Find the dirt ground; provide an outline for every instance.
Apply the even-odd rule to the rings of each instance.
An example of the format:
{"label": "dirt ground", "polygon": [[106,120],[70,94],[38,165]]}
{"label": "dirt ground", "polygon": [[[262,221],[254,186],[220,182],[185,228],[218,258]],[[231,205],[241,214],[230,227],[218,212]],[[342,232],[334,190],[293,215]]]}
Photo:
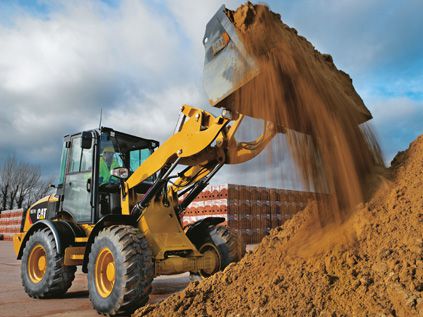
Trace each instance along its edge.
{"label": "dirt ground", "polygon": [[[21,284],[20,273],[20,261],[17,261],[14,254],[12,243],[8,241],[0,241],[0,317],[32,316],[59,317],[77,316],[92,317],[100,316],[92,307],[88,297],[87,283],[85,274],[78,270],[75,280],[72,286],[64,298],[58,299],[50,299],[38,300],[30,298],[25,293]],[[153,283],[153,291],[150,297],[149,303],[157,303],[172,294],[185,288],[189,281],[189,274],[181,274],[172,276],[161,276],[156,278]]]}

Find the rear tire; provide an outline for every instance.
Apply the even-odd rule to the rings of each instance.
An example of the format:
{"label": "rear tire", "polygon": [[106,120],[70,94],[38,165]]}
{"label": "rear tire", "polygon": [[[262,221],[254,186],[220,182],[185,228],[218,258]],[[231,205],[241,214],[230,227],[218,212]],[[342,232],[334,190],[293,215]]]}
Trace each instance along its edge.
{"label": "rear tire", "polygon": [[37,298],[57,297],[66,293],[71,286],[75,276],[76,266],[65,266],[63,255],[58,254],[53,234],[48,228],[34,232],[30,237],[24,248],[21,263],[21,278],[25,291],[30,297]]}
{"label": "rear tire", "polygon": [[208,234],[210,236],[198,246],[197,246],[201,253],[207,250],[213,250],[218,254],[219,260],[219,267],[213,272],[207,272],[201,271],[190,278],[193,280],[199,277],[202,278],[206,278],[214,274],[219,271],[223,271],[230,263],[239,261],[245,254],[245,246],[240,235],[231,228],[224,226],[210,226]]}
{"label": "rear tire", "polygon": [[146,304],[148,301],[154,274],[153,258],[152,253],[144,236],[138,229],[131,226],[123,225],[115,225],[105,229],[98,234],[91,248],[88,266],[88,280],[89,296],[94,308],[100,313],[109,315],[126,314],[131,314],[138,308]]}

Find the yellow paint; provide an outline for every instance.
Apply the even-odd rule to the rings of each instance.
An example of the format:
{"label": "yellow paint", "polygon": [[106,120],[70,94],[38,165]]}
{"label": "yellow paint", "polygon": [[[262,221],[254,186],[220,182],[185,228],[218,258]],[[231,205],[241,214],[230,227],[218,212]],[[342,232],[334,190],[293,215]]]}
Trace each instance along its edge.
{"label": "yellow paint", "polygon": [[90,224],[80,224],[79,226],[82,228],[87,236],[88,237],[95,226],[96,225]]}
{"label": "yellow paint", "polygon": [[180,131],[174,134],[166,141],[149,157],[138,168],[126,182],[128,189],[133,188],[158,171],[173,157],[189,158],[197,154],[209,146],[230,120],[220,117],[217,118],[203,110],[185,105],[183,108],[183,113],[188,116]]}
{"label": "yellow paint", "polygon": [[202,268],[199,272],[202,277],[207,277],[215,273],[220,270],[221,257],[220,256],[219,252],[214,244],[210,243],[205,243],[207,244],[202,245],[200,249],[200,252],[204,254],[203,255],[208,261],[206,262],[210,265],[207,267]]}
{"label": "yellow paint", "polygon": [[166,275],[182,273],[187,271],[194,272],[211,272],[216,272],[220,264],[219,260],[215,253],[206,251],[202,256],[194,257],[195,256],[186,257],[182,257],[174,256],[161,260],[156,260],[155,269],[156,275]]}
{"label": "yellow paint", "polygon": [[13,245],[14,251],[16,255],[17,257],[19,253],[19,252],[22,242],[23,238],[25,235],[25,233],[18,233],[13,236]]}
{"label": "yellow paint", "polygon": [[105,247],[105,248],[101,249],[96,259],[94,276],[96,288],[98,293],[101,297],[106,298],[112,293],[115,281],[115,264],[112,252],[109,248]]}
{"label": "yellow paint", "polygon": [[28,257],[27,268],[27,272],[30,279],[32,283],[36,284],[40,282],[43,278],[45,274],[46,268],[47,256],[44,247],[40,244],[36,244],[31,250]]}
{"label": "yellow paint", "polygon": [[276,134],[276,130],[274,126],[271,122],[264,122],[263,132],[259,137],[252,141],[246,142],[238,142],[235,138],[235,134],[244,117],[241,115],[229,129],[228,136],[227,155],[225,164],[238,164],[243,163],[252,159],[262,152],[263,150]]}
{"label": "yellow paint", "polygon": [[64,265],[70,266],[77,265],[82,265],[84,257],[85,249],[85,247],[68,247],[65,249],[64,258]]}
{"label": "yellow paint", "polygon": [[138,224],[140,229],[145,235],[156,259],[160,260],[165,258],[164,253],[167,251],[191,250],[194,256],[201,256],[201,255],[186,235],[175,213],[175,206],[173,198],[169,196],[170,205],[166,207],[161,201],[152,201],[148,207],[143,212],[140,220]]}
{"label": "yellow paint", "polygon": [[75,237],[75,242],[78,243],[86,243],[88,241],[88,237]]}

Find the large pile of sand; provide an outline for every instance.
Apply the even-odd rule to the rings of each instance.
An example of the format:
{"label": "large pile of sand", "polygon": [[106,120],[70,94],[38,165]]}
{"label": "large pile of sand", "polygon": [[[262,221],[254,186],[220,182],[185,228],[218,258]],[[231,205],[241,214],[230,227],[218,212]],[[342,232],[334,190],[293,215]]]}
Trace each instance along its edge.
{"label": "large pile of sand", "polygon": [[[329,226],[322,230],[316,230],[316,216],[311,205],[295,216],[283,226],[274,230],[266,237],[255,251],[246,255],[239,263],[230,265],[224,272],[216,274],[201,283],[191,283],[182,293],[173,295],[161,303],[142,308],[134,315],[142,316],[330,316],[423,316],[423,310],[423,240],[423,136],[421,136],[404,152],[399,153],[393,161],[392,167],[369,180],[368,188],[372,193],[372,198],[357,208],[342,226]],[[304,241],[305,232],[311,232]]]}
{"label": "large pile of sand", "polygon": [[321,54],[305,39],[280,21],[280,16],[271,12],[266,6],[247,3],[233,12],[228,13],[244,42],[247,50],[256,59],[261,71],[260,75],[222,102],[224,106],[248,115],[273,121],[277,125],[308,134],[289,131],[286,137],[294,160],[302,175],[303,185],[320,192],[328,193],[329,200],[311,204],[283,226],[274,230],[262,242],[256,251],[247,255],[242,261],[200,283],[190,284],[187,289],[157,305],[144,307],[137,312],[136,316],[294,316],[391,315],[410,316],[423,314],[422,285],[423,158],[423,136],[414,142],[408,151],[397,156],[390,171],[380,166],[381,157],[377,143],[369,130],[357,126],[371,116],[356,92],[348,75],[337,69],[329,56]]}

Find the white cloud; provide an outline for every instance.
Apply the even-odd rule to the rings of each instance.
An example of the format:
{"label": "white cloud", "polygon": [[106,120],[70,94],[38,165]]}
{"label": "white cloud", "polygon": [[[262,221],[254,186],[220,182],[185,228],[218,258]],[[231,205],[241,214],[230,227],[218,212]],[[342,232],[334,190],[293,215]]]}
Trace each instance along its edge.
{"label": "white cloud", "polygon": [[[103,124],[119,130],[164,141],[173,131],[181,104],[186,103],[208,109],[202,85],[203,52],[202,39],[206,24],[222,3],[218,0],[202,1],[123,1],[111,6],[99,1],[41,1],[51,9],[37,16],[18,7],[0,25],[0,160],[12,152],[34,162],[42,164],[47,173],[56,173],[62,135],[98,126],[100,108],[103,108]],[[324,0],[315,2],[303,1],[273,1],[270,5],[274,11],[281,12],[283,21],[296,28],[321,50],[333,54],[336,63],[350,73],[364,95],[374,115],[375,125],[389,159],[395,149],[402,149],[421,128],[418,123],[422,113],[421,102],[400,98],[374,98],[375,87],[381,83],[378,77],[385,67],[392,71],[391,78],[402,70],[412,69],[415,57],[407,59],[407,55],[421,50],[421,20],[411,23],[421,7],[421,2],[413,0],[406,5],[386,6],[381,0],[370,2],[346,0],[336,2]],[[266,162],[266,153],[255,160],[243,166],[225,168],[216,179],[220,182],[237,182],[281,184],[272,171],[279,170],[281,176],[290,169],[287,158],[281,158],[271,169],[259,170]],[[421,94],[421,78],[401,76],[385,85],[399,94],[413,93]],[[244,1],[230,0],[224,2],[232,10]]]}
{"label": "white cloud", "polygon": [[[278,1],[272,2],[271,7],[282,15],[282,20],[289,25],[298,29],[299,33],[307,38],[321,51],[332,55],[337,66],[351,74],[354,79],[362,78],[372,71],[383,72],[393,68],[396,75],[414,63],[417,56],[421,56],[420,52],[423,48],[423,43],[420,39],[423,22],[419,17],[419,12],[423,11],[423,2],[419,0],[411,0],[404,3],[393,0],[382,0],[366,1],[344,0],[339,1],[321,0],[311,1],[299,0],[294,2],[286,1]],[[409,59],[412,54],[413,59]]]}
{"label": "white cloud", "polygon": [[223,2],[228,9],[236,9],[239,5],[246,1],[238,0],[216,0],[200,1],[192,0],[178,1],[166,0],[166,4],[184,33],[190,40],[197,60],[202,70],[204,54],[202,40],[204,35],[206,24],[222,5]]}
{"label": "white cloud", "polygon": [[48,168],[54,159],[59,160],[60,145],[53,155],[42,147],[47,143],[60,144],[61,137],[65,134],[98,126],[100,107],[104,108],[105,123],[115,124],[124,131],[144,133],[151,137],[163,137],[169,130],[169,123],[177,120],[178,104],[186,102],[200,102],[199,90],[192,78],[192,72],[189,60],[190,52],[180,45],[180,36],[175,29],[172,18],[151,8],[147,3],[136,1],[125,1],[114,9],[99,2],[76,1],[56,3],[46,19],[18,12],[12,25],[0,25],[0,146],[2,153],[0,158],[13,151],[39,153],[31,158]]}
{"label": "white cloud", "polygon": [[[203,97],[196,86],[191,83],[182,83],[157,92],[146,93],[142,96],[134,94],[126,97],[126,100],[120,105],[115,108],[108,109],[104,115],[103,124],[107,126],[130,133],[148,138],[157,139],[162,142],[166,140],[173,132],[178,118],[179,112],[184,100],[189,100],[192,106],[197,106],[203,101]],[[87,128],[92,127],[95,121],[85,127]]]}
{"label": "white cloud", "polygon": [[[201,3],[192,1],[160,3],[128,0],[111,7],[102,2],[72,1],[46,1],[49,11],[44,15],[33,15],[18,7],[9,19],[14,23],[0,24],[0,159],[13,152],[43,166],[47,173],[55,173],[61,149],[60,143],[63,135],[98,126],[100,111],[103,107],[103,124],[122,131],[163,141],[173,132],[181,105],[186,103],[208,109],[201,81],[203,62],[202,36],[207,22],[222,3],[215,1]],[[168,10],[161,10],[159,5],[169,6]]]}
{"label": "white cloud", "polygon": [[379,98],[369,98],[370,109],[375,115],[372,124],[375,128],[378,137],[381,142],[382,149],[384,153],[385,161],[388,165],[398,151],[406,149],[409,143],[413,141],[417,136],[423,134],[423,101],[416,101],[405,97],[393,98]]}

